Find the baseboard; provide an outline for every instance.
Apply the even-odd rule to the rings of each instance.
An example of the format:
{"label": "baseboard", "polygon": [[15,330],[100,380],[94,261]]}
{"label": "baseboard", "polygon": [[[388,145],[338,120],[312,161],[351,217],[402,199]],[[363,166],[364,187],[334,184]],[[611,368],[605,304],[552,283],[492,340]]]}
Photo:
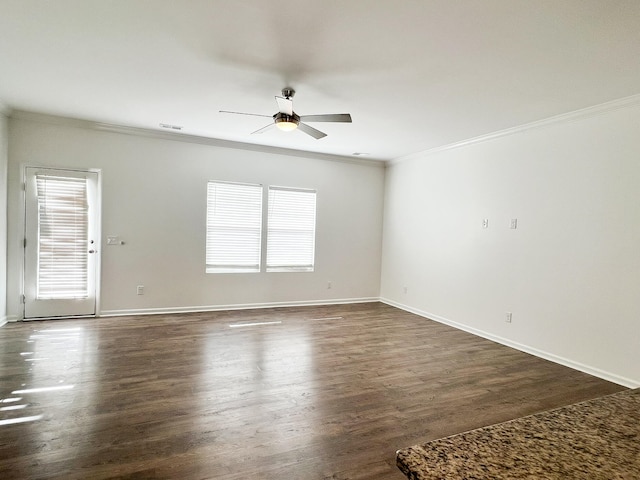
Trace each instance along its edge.
{"label": "baseboard", "polygon": [[100,312],[99,317],[105,317],[139,315],[149,315],[168,314],[191,313],[217,311],[258,309],[282,307],[290,307],[313,306],[364,303],[376,302],[380,301],[378,297],[366,297],[362,298],[334,299],[325,300],[303,301],[275,302],[262,303],[234,304],[203,306],[181,307],[174,307],[138,309],[104,310]]}
{"label": "baseboard", "polygon": [[0,316],[0,327],[1,327],[8,323],[8,318],[5,316]]}
{"label": "baseboard", "polygon": [[640,382],[624,377],[587,365],[523,344],[453,321],[446,318],[405,305],[386,298],[381,297],[379,301],[386,304],[420,316],[458,329],[515,349],[535,356],[594,376],[629,388],[636,388],[640,387]]}

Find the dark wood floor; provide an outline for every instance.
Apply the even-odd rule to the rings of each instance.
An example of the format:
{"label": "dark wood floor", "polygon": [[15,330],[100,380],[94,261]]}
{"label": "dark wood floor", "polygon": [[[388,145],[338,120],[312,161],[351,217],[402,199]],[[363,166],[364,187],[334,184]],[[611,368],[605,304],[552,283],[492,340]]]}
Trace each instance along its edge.
{"label": "dark wood floor", "polygon": [[[69,479],[135,478],[190,479],[403,479],[394,462],[395,450],[406,446],[625,389],[624,388],[379,303],[367,304],[83,320],[64,320],[10,324],[0,330],[0,479],[64,478]],[[282,322],[233,328],[228,325],[254,322]]]}

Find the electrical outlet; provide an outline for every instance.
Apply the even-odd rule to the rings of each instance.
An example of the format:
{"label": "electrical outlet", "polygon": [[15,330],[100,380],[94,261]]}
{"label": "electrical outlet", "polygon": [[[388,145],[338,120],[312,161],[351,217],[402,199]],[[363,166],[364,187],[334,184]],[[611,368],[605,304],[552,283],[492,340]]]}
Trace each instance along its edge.
{"label": "electrical outlet", "polygon": [[484,218],[482,221],[482,225],[483,229],[487,229],[489,225],[489,220],[488,218]]}
{"label": "electrical outlet", "polygon": [[512,321],[512,312],[506,312],[506,316],[505,321],[507,323],[511,323]]}
{"label": "electrical outlet", "polygon": [[142,285],[138,285],[137,288],[137,295],[144,295],[144,286]]}
{"label": "electrical outlet", "polygon": [[517,229],[517,218],[512,218],[510,221],[510,229]]}
{"label": "electrical outlet", "polygon": [[332,283],[333,282],[329,281],[327,283],[327,289],[332,289]]}

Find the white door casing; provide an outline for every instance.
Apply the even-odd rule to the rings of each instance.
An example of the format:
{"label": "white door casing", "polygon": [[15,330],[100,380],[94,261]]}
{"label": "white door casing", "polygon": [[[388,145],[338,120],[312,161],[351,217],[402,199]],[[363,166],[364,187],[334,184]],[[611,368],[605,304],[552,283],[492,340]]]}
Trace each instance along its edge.
{"label": "white door casing", "polygon": [[25,237],[24,260],[24,319],[78,316],[91,316],[96,314],[97,264],[99,260],[98,221],[99,217],[98,186],[99,176],[98,172],[47,168],[25,167]]}

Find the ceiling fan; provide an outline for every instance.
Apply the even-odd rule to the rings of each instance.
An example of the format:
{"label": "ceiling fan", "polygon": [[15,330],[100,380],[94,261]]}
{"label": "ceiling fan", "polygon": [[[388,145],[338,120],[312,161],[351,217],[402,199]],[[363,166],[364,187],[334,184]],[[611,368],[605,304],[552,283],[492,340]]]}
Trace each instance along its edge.
{"label": "ceiling fan", "polygon": [[282,89],[282,96],[275,96],[279,111],[272,116],[266,115],[220,110],[220,113],[224,113],[268,117],[273,118],[274,122],[267,125],[251,133],[254,134],[259,134],[269,129],[274,125],[281,130],[286,131],[291,131],[297,129],[317,139],[328,136],[324,133],[302,122],[334,122],[351,123],[352,121],[350,114],[337,114],[299,115],[294,112],[292,99],[295,93],[294,89],[287,87]]}

